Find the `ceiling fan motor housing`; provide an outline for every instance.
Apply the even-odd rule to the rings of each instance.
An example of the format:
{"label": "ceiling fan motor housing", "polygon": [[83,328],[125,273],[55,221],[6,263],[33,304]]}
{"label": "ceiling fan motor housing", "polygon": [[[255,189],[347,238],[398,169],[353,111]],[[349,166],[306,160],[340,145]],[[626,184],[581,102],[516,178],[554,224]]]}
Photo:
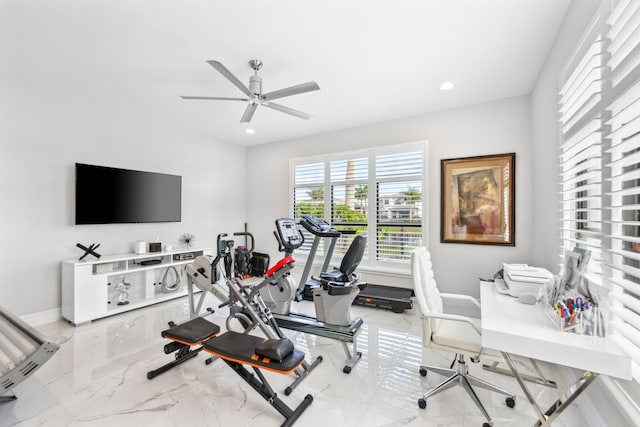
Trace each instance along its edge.
{"label": "ceiling fan motor housing", "polygon": [[249,88],[252,93],[258,96],[261,95],[262,89],[262,79],[259,75],[255,75],[250,77],[250,83]]}

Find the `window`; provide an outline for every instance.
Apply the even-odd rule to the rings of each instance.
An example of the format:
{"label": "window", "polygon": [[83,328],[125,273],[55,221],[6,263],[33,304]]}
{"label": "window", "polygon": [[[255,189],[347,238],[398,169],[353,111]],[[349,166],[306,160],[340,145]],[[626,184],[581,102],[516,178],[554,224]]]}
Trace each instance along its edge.
{"label": "window", "polygon": [[[350,230],[356,234],[344,234],[336,244],[334,255],[341,258],[355,235],[368,235],[367,246],[362,266],[390,267],[408,264],[413,248],[422,245],[425,220],[422,207],[425,184],[425,142],[376,148],[357,152],[331,154],[320,157],[293,159],[291,163],[291,215],[296,218],[309,213],[328,220],[332,225],[341,230]],[[305,232],[305,245],[300,250],[309,250],[313,237]],[[318,249],[318,255],[325,255],[322,243]]]}
{"label": "window", "polygon": [[609,334],[633,359],[635,384],[617,380],[616,387],[620,387],[629,396],[640,396],[640,264],[640,2],[621,0],[609,11],[611,3],[605,2],[561,76],[563,83],[560,93],[560,117],[562,137],[560,152],[561,248],[570,250],[575,246],[591,250],[592,255],[587,276],[588,280],[609,290],[610,319]]}

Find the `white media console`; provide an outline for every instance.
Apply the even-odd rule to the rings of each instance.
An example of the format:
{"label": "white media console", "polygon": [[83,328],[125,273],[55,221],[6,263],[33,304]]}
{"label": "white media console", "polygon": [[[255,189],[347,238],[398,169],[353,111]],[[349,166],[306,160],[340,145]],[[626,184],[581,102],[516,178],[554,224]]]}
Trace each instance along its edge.
{"label": "white media console", "polygon": [[[106,256],[93,260],[66,260],[62,262],[62,317],[76,325],[97,319],[183,296],[187,294],[186,277],[184,266],[192,262],[194,258],[200,255],[212,255],[212,248],[199,248],[140,254],[130,254]],[[175,291],[169,291],[162,284],[163,277],[176,278],[175,272],[165,276],[166,269],[174,266],[181,284]],[[124,279],[129,284],[127,304],[123,304],[118,298],[122,292],[115,288]]]}

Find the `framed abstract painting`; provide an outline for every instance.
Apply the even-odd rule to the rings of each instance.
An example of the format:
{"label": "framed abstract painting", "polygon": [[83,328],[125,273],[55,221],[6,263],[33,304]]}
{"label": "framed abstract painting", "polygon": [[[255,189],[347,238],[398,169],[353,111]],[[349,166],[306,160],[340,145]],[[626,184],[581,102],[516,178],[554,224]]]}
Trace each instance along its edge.
{"label": "framed abstract painting", "polygon": [[441,160],[441,243],[459,243],[515,246],[515,153]]}

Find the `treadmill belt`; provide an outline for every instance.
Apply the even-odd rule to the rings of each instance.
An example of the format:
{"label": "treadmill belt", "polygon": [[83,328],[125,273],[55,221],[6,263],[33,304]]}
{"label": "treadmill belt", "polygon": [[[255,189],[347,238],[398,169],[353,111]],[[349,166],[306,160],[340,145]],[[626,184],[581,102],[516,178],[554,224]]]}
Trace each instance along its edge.
{"label": "treadmill belt", "polygon": [[368,284],[365,289],[362,289],[354,301],[354,304],[390,309],[396,313],[401,313],[406,309],[411,309],[413,304],[411,298],[413,291],[412,289],[401,288],[388,286]]}

